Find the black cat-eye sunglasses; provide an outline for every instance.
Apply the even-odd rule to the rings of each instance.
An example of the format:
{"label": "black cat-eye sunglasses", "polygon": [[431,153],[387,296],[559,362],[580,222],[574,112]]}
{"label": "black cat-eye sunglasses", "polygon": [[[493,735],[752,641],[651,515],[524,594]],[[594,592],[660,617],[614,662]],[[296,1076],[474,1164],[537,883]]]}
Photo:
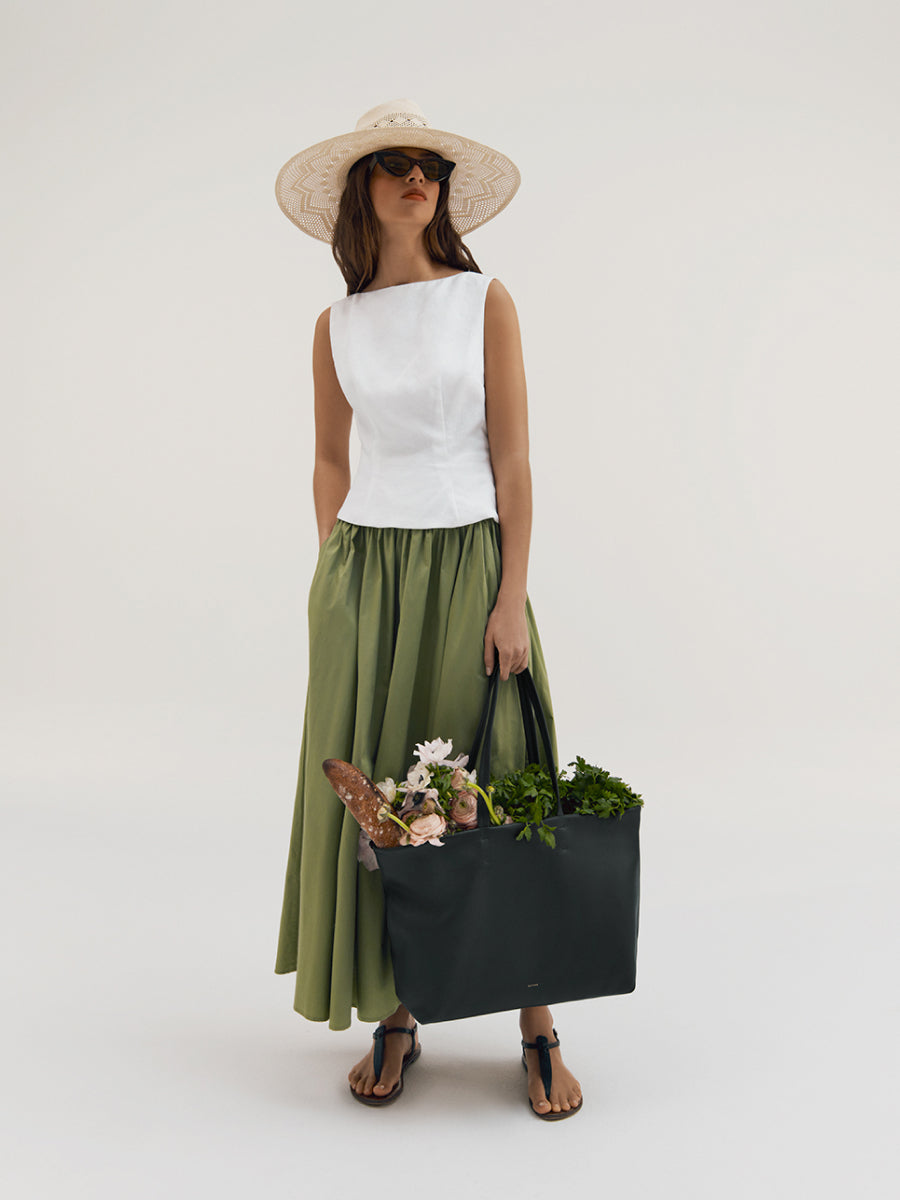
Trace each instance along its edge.
{"label": "black cat-eye sunglasses", "polygon": [[380,150],[373,153],[370,163],[370,169],[377,163],[390,174],[397,176],[406,175],[414,165],[418,165],[427,180],[439,182],[448,178],[457,164],[435,154],[421,159],[413,158],[400,152],[387,150]]}

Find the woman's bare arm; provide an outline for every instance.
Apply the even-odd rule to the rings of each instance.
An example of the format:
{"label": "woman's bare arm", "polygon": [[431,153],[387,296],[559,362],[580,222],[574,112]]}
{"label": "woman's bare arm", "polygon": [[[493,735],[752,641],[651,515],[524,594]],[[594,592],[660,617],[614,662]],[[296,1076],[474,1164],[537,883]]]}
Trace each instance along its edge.
{"label": "woman's bare arm", "polygon": [[333,361],[329,330],[330,309],[326,309],[317,319],[313,342],[313,368],[315,415],[315,463],[313,477],[313,492],[320,547],[332,530],[336,516],[350,488],[349,440],[353,412],[339,384]]}
{"label": "woman's bare arm", "polygon": [[526,385],[518,317],[511,296],[499,280],[493,279],[489,285],[485,302],[484,333],[486,420],[500,525],[502,557],[502,578],[497,600],[489,618],[485,634],[484,657],[486,670],[490,674],[495,658],[495,647],[499,650],[501,680],[528,667],[530,646],[526,620],[527,576],[532,517],[532,501]]}

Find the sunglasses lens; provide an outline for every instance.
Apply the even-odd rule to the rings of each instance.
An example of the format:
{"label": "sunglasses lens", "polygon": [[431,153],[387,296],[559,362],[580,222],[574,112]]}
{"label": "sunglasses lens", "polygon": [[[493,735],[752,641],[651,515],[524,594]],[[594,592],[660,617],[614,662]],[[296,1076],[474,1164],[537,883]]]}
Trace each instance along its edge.
{"label": "sunglasses lens", "polygon": [[398,176],[406,174],[410,169],[412,164],[410,159],[404,155],[396,153],[386,153],[379,156],[379,160],[382,166],[392,174]]}

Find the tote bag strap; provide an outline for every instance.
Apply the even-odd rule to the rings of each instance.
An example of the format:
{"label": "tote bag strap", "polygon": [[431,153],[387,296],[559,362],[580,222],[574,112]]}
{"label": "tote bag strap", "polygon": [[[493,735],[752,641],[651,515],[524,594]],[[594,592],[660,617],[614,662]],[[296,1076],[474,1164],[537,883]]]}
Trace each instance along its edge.
{"label": "tote bag strap", "polygon": [[[488,690],[477,728],[470,745],[468,757],[468,769],[475,767],[478,761],[489,722],[492,728],[493,722],[493,713],[496,705],[497,689],[496,685],[499,672],[496,662],[494,669],[488,680]],[[486,787],[486,782],[482,782],[482,778],[479,773],[479,782]],[[479,805],[483,804],[479,799]]]}
{"label": "tote bag strap", "polygon": [[[557,815],[563,815],[556,768],[549,731],[541,703],[530,671],[526,668],[516,676],[528,761],[539,764],[540,758],[535,731],[535,719],[543,744],[548,771],[552,784],[557,807]],[[488,692],[469,756],[470,767],[477,760],[477,775],[480,785],[486,789],[490,781],[491,743],[499,685],[499,661],[488,681]],[[490,825],[490,818],[483,800],[479,795],[478,804],[478,827]]]}
{"label": "tote bag strap", "polygon": [[[469,753],[469,763],[470,767],[476,764],[489,719],[492,725],[497,692],[496,682],[499,678],[499,654],[496,654],[494,673],[489,677],[488,694],[480,718],[478,726],[472,740]],[[522,704],[520,700],[525,737],[527,762],[540,763],[540,755],[531,703]],[[517,676],[520,681],[523,676]]]}
{"label": "tote bag strap", "polygon": [[516,676],[527,740],[529,723],[531,727],[531,735],[535,749],[535,757],[528,761],[539,762],[538,751],[534,733],[534,720],[536,719],[545,753],[548,769],[557,803],[557,815],[563,815],[558,784],[558,776],[549,729],[533,677],[527,668]]}
{"label": "tote bag strap", "polygon": [[[532,763],[540,763],[540,750],[536,733],[532,702],[522,703],[522,690],[525,685],[524,672],[516,676],[520,697],[520,706],[522,714],[525,737],[527,762]],[[529,673],[529,679],[533,682]]]}

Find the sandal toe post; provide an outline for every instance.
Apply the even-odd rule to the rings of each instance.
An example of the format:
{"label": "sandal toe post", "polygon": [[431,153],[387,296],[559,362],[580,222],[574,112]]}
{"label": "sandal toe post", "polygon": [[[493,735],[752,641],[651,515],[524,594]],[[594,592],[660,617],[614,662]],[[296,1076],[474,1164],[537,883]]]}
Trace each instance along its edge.
{"label": "sandal toe post", "polygon": [[387,1028],[381,1025],[372,1033],[375,1044],[373,1064],[376,1080],[380,1078],[384,1060],[384,1039],[389,1033],[407,1033],[413,1038],[413,1047],[402,1058],[400,1078],[389,1093],[385,1096],[368,1095],[357,1093],[353,1085],[349,1085],[351,1093],[356,1100],[369,1106],[381,1106],[395,1101],[403,1091],[405,1070],[421,1055],[421,1045],[417,1045],[415,1037],[418,1026],[416,1022],[411,1028],[403,1027]]}
{"label": "sandal toe post", "polygon": [[[558,1047],[560,1043],[557,1032],[554,1027],[553,1035],[556,1040],[551,1042],[543,1035],[538,1035],[536,1042],[527,1042],[522,1038],[522,1064],[527,1073],[528,1067],[525,1049],[534,1049],[538,1051],[539,1066],[546,1097],[549,1102],[552,1084],[552,1064],[549,1051],[554,1048]],[[534,1114],[542,1120],[558,1120],[567,1118],[580,1111],[583,1105],[583,1098],[572,1108],[556,1112],[538,1113],[532,1101],[529,1096],[529,1104]]]}

